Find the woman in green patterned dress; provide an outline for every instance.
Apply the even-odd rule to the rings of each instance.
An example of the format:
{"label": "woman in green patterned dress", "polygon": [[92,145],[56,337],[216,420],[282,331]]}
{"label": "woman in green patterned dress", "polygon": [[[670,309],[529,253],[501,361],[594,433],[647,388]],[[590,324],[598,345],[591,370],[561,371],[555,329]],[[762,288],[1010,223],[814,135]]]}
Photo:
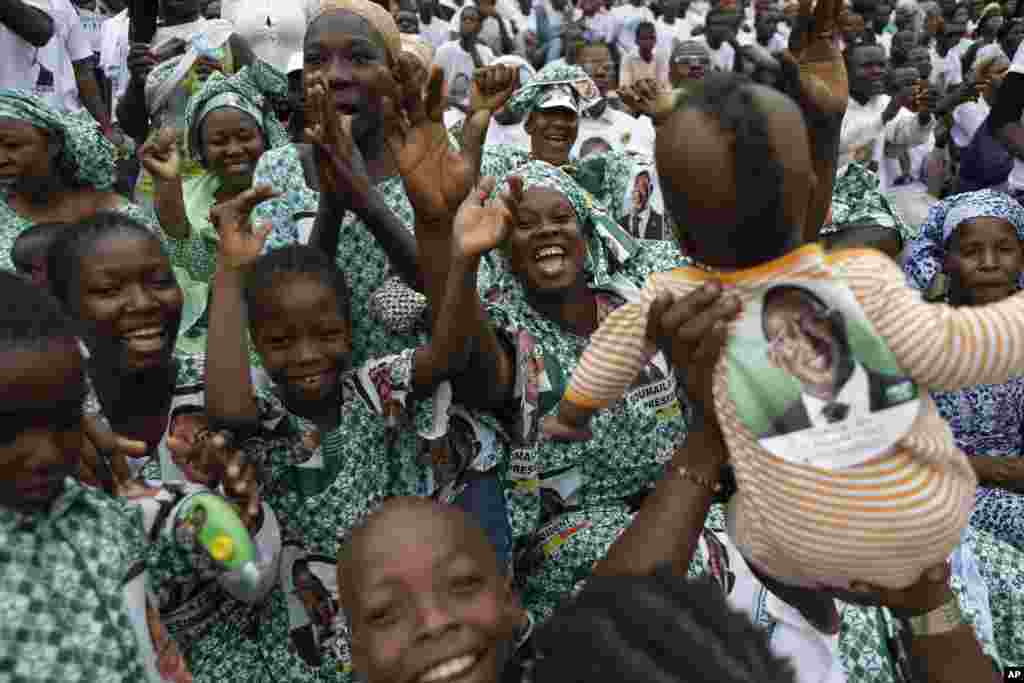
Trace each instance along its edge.
{"label": "woman in green patterned dress", "polygon": [[3,89],[0,97],[0,192],[0,268],[13,270],[10,252],[18,235],[37,223],[76,223],[102,210],[116,211],[133,217],[155,230],[156,222],[152,215],[112,191],[115,175],[113,146],[102,134],[98,125],[88,114],[61,114],[48,107],[41,99],[24,92]]}

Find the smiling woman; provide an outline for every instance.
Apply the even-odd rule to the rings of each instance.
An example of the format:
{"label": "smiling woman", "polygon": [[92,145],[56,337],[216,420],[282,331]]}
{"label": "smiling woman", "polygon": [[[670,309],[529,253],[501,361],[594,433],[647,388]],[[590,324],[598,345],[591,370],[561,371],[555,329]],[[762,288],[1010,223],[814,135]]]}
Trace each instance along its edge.
{"label": "smiling woman", "polygon": [[0,92],[0,190],[4,191],[0,203],[0,269],[13,269],[10,252],[18,235],[37,223],[74,223],[85,219],[100,210],[111,210],[124,213],[155,227],[156,221],[152,216],[113,192],[114,170],[113,148],[105,139],[91,117],[60,114],[48,108],[41,100],[23,92],[7,90]]}

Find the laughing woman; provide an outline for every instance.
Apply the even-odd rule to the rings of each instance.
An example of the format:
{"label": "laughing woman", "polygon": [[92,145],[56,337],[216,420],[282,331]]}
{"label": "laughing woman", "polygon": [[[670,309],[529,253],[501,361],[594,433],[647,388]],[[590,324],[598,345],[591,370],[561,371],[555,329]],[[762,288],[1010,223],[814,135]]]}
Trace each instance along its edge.
{"label": "laughing woman", "polygon": [[169,240],[172,262],[188,271],[193,281],[208,282],[216,267],[217,233],[210,220],[210,210],[217,203],[229,200],[251,187],[256,166],[264,151],[287,143],[287,133],[265,103],[265,96],[259,85],[275,78],[280,80],[275,91],[288,87],[283,78],[260,62],[228,77],[215,72],[189,101],[185,115],[189,150],[202,169],[201,173],[182,182],[182,169],[177,144],[177,132],[167,128],[142,148],[143,164],[156,180],[155,209]]}
{"label": "laughing woman", "polygon": [[10,251],[16,238],[32,225],[42,223],[74,223],[85,219],[101,210],[110,210],[126,214],[154,228],[156,223],[152,215],[112,191],[115,178],[114,150],[91,117],[57,113],[31,94],[4,89],[0,94],[0,221],[0,268],[13,270]]}

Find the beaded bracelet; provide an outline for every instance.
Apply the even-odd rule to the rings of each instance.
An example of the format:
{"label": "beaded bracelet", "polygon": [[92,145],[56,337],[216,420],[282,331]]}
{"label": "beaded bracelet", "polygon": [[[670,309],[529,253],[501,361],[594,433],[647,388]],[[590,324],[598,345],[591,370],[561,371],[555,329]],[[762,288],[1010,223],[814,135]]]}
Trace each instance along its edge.
{"label": "beaded bracelet", "polygon": [[718,481],[709,479],[691,472],[687,467],[675,465],[671,462],[666,465],[666,475],[676,474],[681,478],[709,491],[714,494],[719,494],[722,490],[722,484]]}

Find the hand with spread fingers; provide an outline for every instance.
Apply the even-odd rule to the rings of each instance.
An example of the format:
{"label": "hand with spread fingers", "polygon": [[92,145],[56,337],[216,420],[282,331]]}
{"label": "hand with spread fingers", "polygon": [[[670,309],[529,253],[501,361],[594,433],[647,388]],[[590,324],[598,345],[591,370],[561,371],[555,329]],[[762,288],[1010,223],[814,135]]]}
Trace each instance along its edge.
{"label": "hand with spread fingers", "polygon": [[211,221],[219,233],[219,263],[221,267],[233,270],[243,270],[249,267],[262,253],[265,242],[272,228],[269,224],[254,228],[251,222],[251,213],[258,204],[278,196],[271,187],[263,185],[252,188],[223,203],[216,205],[211,211]]}
{"label": "hand with spread fingers", "polygon": [[372,186],[362,154],[352,138],[352,116],[338,116],[327,95],[328,88],[321,78],[310,86],[307,96],[309,108],[317,113],[305,130],[306,141],[313,146],[315,163],[318,171],[321,195],[346,202],[345,208],[357,210],[367,207]]}
{"label": "hand with spread fingers", "polygon": [[512,228],[514,220],[515,208],[522,199],[523,193],[522,179],[514,177],[509,180],[510,191],[492,199],[488,199],[495,189],[495,179],[487,176],[467,196],[460,207],[454,222],[452,243],[453,259],[463,260],[476,259],[503,244]]}
{"label": "hand with spread fingers", "polygon": [[448,134],[442,120],[443,108],[444,74],[439,66],[433,67],[425,94],[421,83],[415,82],[415,56],[403,54],[399,63],[402,94],[402,106],[409,124],[391,133],[387,143],[399,167],[409,200],[415,211],[417,236],[421,237],[421,229],[450,232],[451,222],[463,200],[474,185],[476,172],[464,156],[451,147]]}
{"label": "hand with spread fingers", "polygon": [[199,430],[193,439],[187,440],[178,436],[168,435],[167,445],[173,459],[184,472],[190,481],[203,484],[212,489],[222,486],[224,495],[238,506],[240,517],[250,530],[259,519],[260,507],[257,468],[247,461],[243,453],[230,447],[232,438],[230,433]]}
{"label": "hand with spread fingers", "polygon": [[618,91],[619,97],[628,109],[636,116],[648,115],[656,126],[663,122],[673,112],[675,101],[675,93],[671,89],[663,87],[656,81],[652,79],[641,79],[629,86],[622,88]]}

